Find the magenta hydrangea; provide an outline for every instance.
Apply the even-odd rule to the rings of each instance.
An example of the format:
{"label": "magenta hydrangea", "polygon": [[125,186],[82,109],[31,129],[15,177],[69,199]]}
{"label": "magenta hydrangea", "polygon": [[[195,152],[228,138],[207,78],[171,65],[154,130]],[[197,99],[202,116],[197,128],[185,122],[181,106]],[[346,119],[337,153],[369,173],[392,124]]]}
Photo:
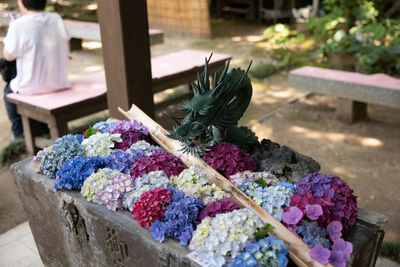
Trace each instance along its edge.
{"label": "magenta hydrangea", "polygon": [[149,156],[145,156],[138,159],[132,167],[131,171],[131,175],[133,178],[137,178],[149,173],[148,172],[161,170],[165,172],[167,176],[178,175],[186,168],[180,159],[176,157],[172,154],[166,151],[159,151],[154,153]]}
{"label": "magenta hydrangea", "polygon": [[348,186],[346,182],[341,179],[337,176],[331,175],[326,176],[318,173],[308,174],[304,179],[299,181],[296,190],[296,194],[304,197],[307,193],[311,193],[313,197],[317,197],[322,199],[330,199],[330,202],[334,205],[327,206],[327,209],[324,209],[323,222],[319,221],[324,226],[328,225],[332,221],[336,220],[341,221],[345,229],[354,224],[357,216],[357,197],[353,194],[353,190]]}
{"label": "magenta hydrangea", "polygon": [[121,121],[114,124],[108,132],[108,133],[112,134],[119,133],[122,141],[115,144],[115,149],[120,149],[124,151],[130,148],[131,145],[141,140],[143,140],[147,142],[151,142],[151,139],[149,135],[148,130],[143,124],[138,122],[135,119],[130,121]]}
{"label": "magenta hydrangea", "polygon": [[209,151],[203,158],[204,161],[216,170],[228,177],[237,173],[248,170],[253,171],[255,167],[255,164],[250,155],[237,147],[237,146],[225,142],[221,142],[211,146]]}
{"label": "magenta hydrangea", "polygon": [[221,213],[227,213],[240,208],[239,204],[233,203],[231,198],[225,198],[227,199],[222,199],[219,201],[215,201],[210,203],[202,210],[201,211],[198,217],[198,223],[202,223],[200,222],[207,216],[212,218]]}

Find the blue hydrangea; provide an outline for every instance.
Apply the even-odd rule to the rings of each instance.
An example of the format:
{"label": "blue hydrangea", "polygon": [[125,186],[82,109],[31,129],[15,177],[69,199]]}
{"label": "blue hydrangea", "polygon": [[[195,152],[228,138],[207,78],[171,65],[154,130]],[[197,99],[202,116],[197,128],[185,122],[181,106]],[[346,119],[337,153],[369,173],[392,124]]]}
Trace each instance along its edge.
{"label": "blue hydrangea", "polygon": [[295,186],[289,183],[283,182],[277,183],[276,185],[263,188],[263,186],[257,183],[255,178],[249,178],[243,182],[238,183],[237,185],[241,191],[245,193],[259,205],[269,213],[275,217],[279,221],[281,221],[282,215],[284,212],[284,208],[289,207],[290,199],[293,195],[295,190]]}
{"label": "blue hydrangea", "polygon": [[94,124],[92,128],[96,129],[102,132],[103,133],[105,133],[109,131],[112,127],[113,126],[117,123],[115,122],[111,122],[101,121]]}
{"label": "blue hydrangea", "polygon": [[77,157],[84,156],[84,153],[81,145],[83,138],[81,135],[75,135],[69,134],[64,136],[57,139],[51,146],[41,152],[43,152],[37,155],[40,157],[40,169],[42,173],[52,178],[56,178],[56,173],[65,163],[69,159]]}
{"label": "blue hydrangea", "polygon": [[64,165],[60,169],[56,174],[57,179],[54,185],[54,190],[65,188],[68,189],[81,189],[82,186],[86,178],[99,169],[108,167],[108,162],[106,158],[92,157],[85,158],[81,157],[75,157],[77,158],[68,159]]}
{"label": "blue hydrangea", "polygon": [[231,267],[260,266],[278,266],[283,267],[287,266],[288,262],[287,256],[289,249],[284,247],[284,242],[278,239],[273,236],[268,236],[268,237],[261,239],[256,242],[254,241],[247,244],[245,250],[236,256],[232,262],[227,266]]}
{"label": "blue hydrangea", "polygon": [[110,165],[109,165],[111,169],[116,170],[122,173],[126,174],[130,174],[130,170],[133,165],[137,159],[143,156],[143,155],[144,154],[139,151],[135,153],[128,153],[124,151],[120,150],[117,150],[109,156],[107,157],[107,161],[108,159]]}
{"label": "blue hydrangea", "polygon": [[199,213],[204,206],[203,202],[199,199],[186,196],[182,191],[175,191],[172,196],[172,203],[167,206],[163,217],[161,221],[157,220],[153,223],[150,229],[153,238],[161,242],[164,240],[165,236],[172,237],[179,240],[181,245],[187,245],[190,240],[195,229],[196,221]]}
{"label": "blue hydrangea", "polygon": [[319,227],[317,221],[314,221],[310,222],[306,220],[304,220],[301,224],[295,227],[295,228],[296,233],[302,236],[304,243],[305,243],[310,247],[308,248],[312,248],[317,244],[321,244],[324,248],[329,249],[331,248],[331,243],[327,238],[327,232],[326,230]]}

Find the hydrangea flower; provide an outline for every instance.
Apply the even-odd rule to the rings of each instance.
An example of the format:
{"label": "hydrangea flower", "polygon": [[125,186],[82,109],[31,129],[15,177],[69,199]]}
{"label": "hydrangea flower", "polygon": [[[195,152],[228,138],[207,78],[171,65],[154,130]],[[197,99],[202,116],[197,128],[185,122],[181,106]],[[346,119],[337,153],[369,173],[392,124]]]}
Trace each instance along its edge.
{"label": "hydrangea flower", "polygon": [[310,254],[311,258],[322,264],[326,264],[329,263],[329,259],[331,255],[331,251],[318,244],[317,244],[310,250]]}
{"label": "hydrangea flower", "polygon": [[84,182],[82,187],[81,188],[81,193],[84,198],[88,201],[98,202],[98,200],[96,194],[100,191],[104,189],[107,185],[111,183],[113,177],[117,175],[120,175],[121,173],[115,170],[113,170],[109,168],[102,168],[104,169],[100,169],[96,172],[91,174]]}
{"label": "hydrangea flower", "polygon": [[246,245],[246,249],[234,258],[234,260],[227,265],[230,267],[263,266],[276,266],[283,267],[287,266],[288,260],[287,256],[289,249],[284,247],[284,242],[278,239],[273,236],[268,236],[268,237],[261,239],[256,242],[255,241],[251,242]]}
{"label": "hydrangea flower", "polygon": [[168,177],[163,171],[153,171],[140,177],[134,180],[134,190],[128,193],[127,194],[124,199],[123,202],[124,207],[132,211],[134,203],[139,199],[142,194],[148,191],[152,190],[156,188],[164,188],[162,189],[168,188],[172,186],[172,182]]}
{"label": "hydrangea flower", "polygon": [[296,190],[296,194],[303,196],[308,193],[312,193],[312,196],[326,199],[329,198],[333,205],[327,207],[323,210],[323,214],[319,220],[320,224],[325,227],[332,221],[336,220],[340,220],[344,228],[346,229],[355,223],[357,215],[357,197],[353,195],[353,190],[349,188],[345,181],[341,180],[338,176],[330,175],[328,176],[317,173],[313,173],[298,181],[298,185]]}
{"label": "hydrangea flower", "polygon": [[327,231],[331,240],[334,241],[342,236],[342,233],[343,227],[340,221],[332,221],[327,227]]}
{"label": "hydrangea flower", "polygon": [[229,198],[230,195],[221,190],[218,186],[214,184],[210,185],[207,184],[207,176],[204,171],[198,168],[194,167],[189,168],[184,170],[177,176],[173,176],[172,180],[174,185],[177,189],[182,191],[188,196],[198,198],[202,200],[206,204],[218,200],[225,198]]}
{"label": "hydrangea flower", "polygon": [[242,183],[249,178],[253,178],[257,180],[261,179],[269,186],[274,185],[279,182],[279,179],[275,176],[269,172],[265,171],[261,172],[245,171],[242,171],[230,176],[229,180],[234,184]]}
{"label": "hydrangea flower", "polygon": [[306,220],[303,220],[299,225],[294,228],[296,232],[310,248],[311,248],[318,244],[323,246],[324,248],[328,249],[331,247],[331,243],[327,238],[327,234],[326,230],[319,227],[317,222],[313,221],[314,222],[310,222]]}
{"label": "hydrangea flower", "polygon": [[118,150],[113,153],[107,157],[111,169],[116,170],[122,173],[126,174],[130,174],[130,170],[137,159],[143,156],[143,154],[139,151],[136,153],[128,153],[124,151],[120,150]]}
{"label": "hydrangea flower", "polygon": [[102,132],[103,133],[104,133],[108,132],[111,128],[113,126],[117,123],[115,122],[111,122],[101,121],[96,123],[95,123],[92,128],[96,129]]}
{"label": "hydrangea flower", "polygon": [[65,188],[68,189],[81,189],[82,186],[86,178],[99,169],[107,167],[108,163],[106,159],[97,157],[90,157],[86,158],[80,157],[75,157],[77,158],[68,159],[64,165],[60,169],[56,174],[56,181],[54,185],[54,190]]}
{"label": "hydrangea flower", "polygon": [[160,242],[164,240],[165,236],[172,237],[179,240],[181,245],[187,245],[192,236],[192,234],[195,228],[198,215],[204,205],[202,201],[196,198],[188,197],[181,191],[174,191],[172,197],[172,203],[167,206],[164,215],[161,220],[156,220],[150,228],[153,238]]}
{"label": "hydrangea flower", "polygon": [[176,157],[172,154],[168,152],[163,151],[153,153],[149,156],[145,156],[138,159],[133,166],[131,172],[131,177],[136,178],[142,176],[152,171],[162,170],[169,176],[178,175],[186,168],[179,158]]}
{"label": "hydrangea flower", "polygon": [[133,144],[132,144],[129,150],[127,150],[128,153],[132,153],[132,151],[140,151],[145,156],[149,156],[155,152],[159,152],[164,150],[163,149],[162,147],[153,145],[143,140],[141,140],[137,142]]}
{"label": "hydrangea flower", "polygon": [[106,206],[107,209],[114,211],[123,209],[122,203],[125,195],[133,190],[133,179],[128,175],[122,174],[113,177],[111,183],[108,184],[104,189],[97,192],[96,196],[99,202],[100,203]]}
{"label": "hydrangea flower", "polygon": [[294,206],[291,206],[282,216],[282,221],[288,225],[296,225],[303,217],[303,213],[298,207]]}
{"label": "hydrangea flower", "polygon": [[145,135],[148,135],[148,129],[141,123],[135,120],[128,121],[126,120],[122,120],[124,121],[119,121],[114,124],[108,132],[112,134],[117,133],[121,133],[121,132],[138,130]]}
{"label": "hydrangea flower", "polygon": [[218,201],[215,201],[210,203],[202,210],[201,211],[198,218],[198,223],[201,223],[202,220],[207,217],[214,217],[218,214],[223,213],[227,213],[240,208],[239,204],[233,203],[231,198],[226,198]]}
{"label": "hydrangea flower", "polygon": [[[48,176],[51,178],[56,178],[56,172],[64,165],[67,160],[72,158],[84,156],[84,153],[82,149],[81,145],[83,138],[81,135],[75,135],[69,134],[64,136],[57,139],[50,147],[46,148],[37,154],[37,156],[34,160],[36,165],[35,169],[40,170],[43,174]],[[40,164],[37,163],[40,161]]]}
{"label": "hydrangea flower", "polygon": [[292,196],[294,192],[294,187],[292,184],[281,182],[273,186],[262,188],[264,187],[255,181],[258,181],[254,178],[249,178],[244,182],[237,184],[238,188],[245,193],[259,205],[269,213],[275,217],[279,221],[281,221],[282,215],[284,212],[284,208],[288,207]]}
{"label": "hydrangea flower", "polygon": [[171,193],[169,189],[163,189],[157,188],[153,190],[148,191],[141,195],[140,199],[137,201],[135,203],[131,214],[133,214],[133,218],[138,221],[141,226],[148,228],[152,225],[155,220],[160,220],[163,216],[167,205],[171,203]]}
{"label": "hydrangea flower", "polygon": [[237,146],[225,142],[221,142],[214,145],[209,148],[209,150],[205,156],[203,156],[203,160],[213,168],[218,171],[225,175],[225,177],[229,177],[239,172],[248,170],[253,171],[255,167],[255,164],[250,155],[237,147]]}
{"label": "hydrangea flower", "polygon": [[199,257],[207,262],[212,266],[221,266],[233,258],[245,247],[247,242],[255,238],[255,233],[264,226],[263,222],[253,212],[248,209],[239,209],[228,213],[218,214],[213,218],[207,217],[197,226],[189,245],[189,249],[197,251],[199,253]]}
{"label": "hydrangea flower", "polygon": [[84,151],[87,156],[108,157],[111,153],[114,146],[115,142],[119,142],[122,141],[119,134],[115,134],[103,133],[99,132],[87,138],[82,141],[82,147]]}

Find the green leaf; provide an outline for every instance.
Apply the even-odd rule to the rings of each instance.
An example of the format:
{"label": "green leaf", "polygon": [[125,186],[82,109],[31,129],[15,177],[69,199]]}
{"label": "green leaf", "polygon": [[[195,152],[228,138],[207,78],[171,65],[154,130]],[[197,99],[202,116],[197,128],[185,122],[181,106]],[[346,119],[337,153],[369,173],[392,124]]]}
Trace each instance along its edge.
{"label": "green leaf", "polygon": [[87,128],[86,134],[85,132],[84,138],[87,138],[91,136],[92,135],[94,135],[98,132],[100,131],[91,127],[88,129]]}
{"label": "green leaf", "polygon": [[261,178],[255,181],[255,182],[260,185],[264,188],[268,186],[268,184]]}
{"label": "green leaf", "polygon": [[255,235],[257,240],[267,237],[270,231],[275,229],[275,227],[270,224],[266,224],[266,226],[262,229],[257,232],[256,233]]}

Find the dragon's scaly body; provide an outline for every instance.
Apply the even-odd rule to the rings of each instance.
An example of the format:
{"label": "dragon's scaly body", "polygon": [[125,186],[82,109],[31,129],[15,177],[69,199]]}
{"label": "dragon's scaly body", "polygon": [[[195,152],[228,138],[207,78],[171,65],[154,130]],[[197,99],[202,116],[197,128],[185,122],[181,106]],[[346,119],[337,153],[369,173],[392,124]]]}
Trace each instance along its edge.
{"label": "dragon's scaly body", "polygon": [[245,71],[239,68],[233,68],[228,74],[229,61],[219,79],[217,81],[217,73],[214,75],[213,86],[211,90],[208,69],[208,63],[211,57],[206,62],[204,70],[202,74],[198,74],[198,79],[197,83],[192,83],[194,93],[194,97],[189,101],[185,101],[179,109],[187,113],[181,122],[171,116],[178,124],[172,131],[169,131],[169,137],[181,141],[183,145],[182,151],[199,156],[203,154],[205,149],[210,143],[226,141],[245,149],[254,144],[258,144],[257,138],[253,132],[246,127],[237,127],[237,123],[247,108],[250,102],[252,94],[252,87],[250,79],[247,75],[248,70]]}

